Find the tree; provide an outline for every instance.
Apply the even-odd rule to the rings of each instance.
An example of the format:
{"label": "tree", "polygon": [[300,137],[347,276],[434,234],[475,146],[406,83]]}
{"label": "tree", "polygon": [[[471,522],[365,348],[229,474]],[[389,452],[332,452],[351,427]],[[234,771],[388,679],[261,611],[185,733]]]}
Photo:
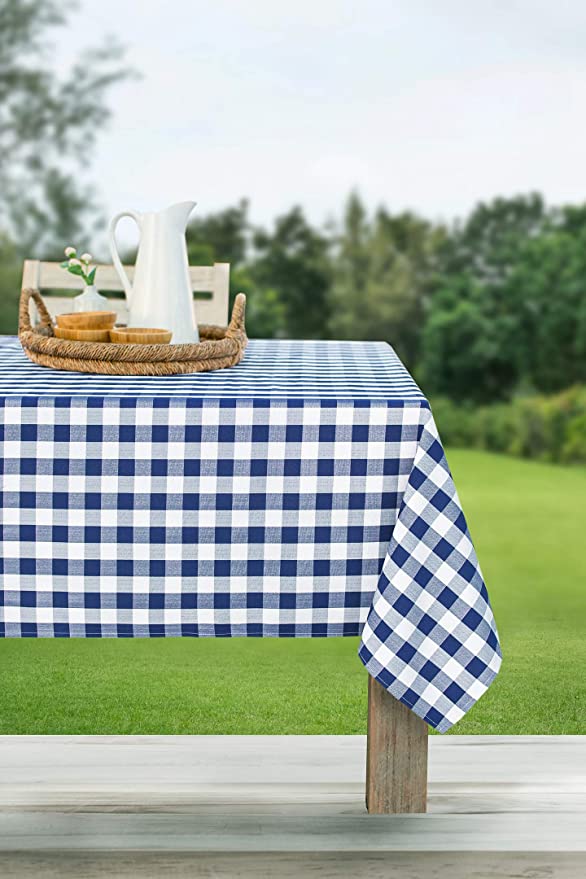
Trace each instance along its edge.
{"label": "tree", "polygon": [[331,335],[336,338],[362,338],[365,329],[358,330],[359,335],[353,335],[357,332],[356,321],[358,316],[364,312],[360,304],[364,301],[369,265],[369,244],[371,232],[365,208],[358,194],[353,191],[346,204],[341,230],[338,235],[334,252],[333,282],[330,295],[331,311],[329,326]]}
{"label": "tree", "polygon": [[190,264],[207,264],[211,262],[229,262],[232,268],[240,268],[246,260],[249,229],[247,200],[243,199],[236,206],[202,217],[196,215],[188,227],[186,237]]}
{"label": "tree", "polygon": [[586,381],[586,221],[580,228],[576,223],[575,210],[568,226],[561,222],[558,227],[524,243],[519,253],[510,281],[511,297],[521,317],[513,351],[518,363],[519,373],[526,385],[548,394],[563,389],[574,383]]}
{"label": "tree", "polygon": [[0,232],[0,334],[8,334],[16,332],[18,316],[18,302],[22,273],[22,262],[19,258],[14,246],[7,236]]}
{"label": "tree", "polygon": [[507,198],[499,197],[488,203],[480,203],[463,224],[455,223],[446,239],[442,255],[441,271],[446,275],[465,274],[486,285],[501,286],[506,282],[516,261],[519,246],[528,239],[539,235],[552,221],[540,194],[533,193]]}
{"label": "tree", "polygon": [[250,274],[254,287],[253,296],[260,290],[277,292],[284,309],[285,332],[293,338],[323,338],[328,325],[329,311],[328,293],[331,281],[331,266],[329,256],[329,242],[323,234],[310,226],[300,207],[295,207],[285,215],[276,219],[273,232],[257,229],[253,236],[254,252],[250,265]]}
{"label": "tree", "polygon": [[520,349],[532,344],[531,338],[522,332],[526,310],[515,291],[515,274],[521,254],[528,241],[539,238],[551,227],[551,216],[538,194],[508,198],[498,198],[487,204],[480,204],[463,224],[457,224],[449,231],[439,252],[439,262],[423,333],[422,377],[429,392],[479,402],[509,397],[526,377],[527,352]]}
{"label": "tree", "polygon": [[78,237],[86,214],[93,208],[88,187],[77,187],[71,170],[88,162],[99,131],[109,116],[105,98],[108,89],[130,73],[120,67],[121,49],[115,42],[87,51],[66,77],[56,73],[50,53],[50,36],[53,29],[66,25],[71,5],[51,0],[3,0],[0,10],[0,211],[0,227],[14,242],[18,252],[42,256],[52,253],[66,241]]}
{"label": "tree", "polygon": [[515,387],[519,377],[514,346],[515,334],[518,324],[515,315],[498,314],[487,299],[482,285],[465,275],[446,278],[444,285],[436,291],[423,329],[422,344],[422,362],[423,384],[428,393],[445,395],[459,401],[486,402],[501,399]]}
{"label": "tree", "polygon": [[381,207],[371,223],[357,194],[352,194],[348,202],[336,253],[332,298],[331,334],[340,338],[390,341],[409,368],[416,368],[425,308],[430,289],[436,251],[442,236],[442,230],[408,212],[393,216]]}

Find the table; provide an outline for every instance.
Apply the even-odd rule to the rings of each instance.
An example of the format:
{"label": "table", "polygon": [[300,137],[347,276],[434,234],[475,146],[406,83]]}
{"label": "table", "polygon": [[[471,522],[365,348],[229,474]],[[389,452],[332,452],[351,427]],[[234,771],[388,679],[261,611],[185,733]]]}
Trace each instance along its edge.
{"label": "table", "polygon": [[92,376],[48,370],[30,363],[14,337],[0,342],[0,441],[2,445],[2,517],[0,575],[0,637],[361,637],[359,656],[370,674],[367,797],[370,812],[425,810],[427,725],[445,733],[486,691],[500,668],[501,651],[486,588],[428,402],[393,351],[386,343],[251,341],[243,362],[232,370],[165,378]]}

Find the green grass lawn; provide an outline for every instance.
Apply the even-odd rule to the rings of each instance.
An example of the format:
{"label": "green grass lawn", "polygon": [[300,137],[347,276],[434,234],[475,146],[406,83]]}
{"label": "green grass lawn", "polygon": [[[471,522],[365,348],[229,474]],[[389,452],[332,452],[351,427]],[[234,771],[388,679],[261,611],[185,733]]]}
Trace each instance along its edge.
{"label": "green grass lawn", "polygon": [[[0,640],[0,734],[364,734],[366,719],[366,673],[357,657],[358,639],[308,640],[208,639],[126,640]],[[504,664],[495,685],[453,730],[462,734],[586,734],[586,470],[563,468],[470,451],[452,450],[449,458],[491,595],[504,652]]]}

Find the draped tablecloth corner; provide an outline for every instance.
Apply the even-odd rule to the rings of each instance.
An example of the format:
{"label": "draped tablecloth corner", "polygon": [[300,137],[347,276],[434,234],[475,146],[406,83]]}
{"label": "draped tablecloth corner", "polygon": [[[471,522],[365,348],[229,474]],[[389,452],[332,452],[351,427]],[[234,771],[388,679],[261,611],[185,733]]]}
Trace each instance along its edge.
{"label": "draped tablecloth corner", "polygon": [[428,409],[422,409],[417,449],[372,604],[362,634],[359,655],[369,673],[392,694],[439,732],[444,733],[465,714],[486,691],[499,671],[502,657],[497,631],[485,584],[433,417]]}
{"label": "draped tablecloth corner", "polygon": [[477,701],[497,674],[502,656],[486,589],[461,507],[427,401],[390,346],[385,343],[250,341],[244,361],[230,370],[162,378],[81,375],[44,369],[27,360],[16,338],[0,339],[0,637],[361,636],[359,656],[372,676],[435,729],[445,733]]}

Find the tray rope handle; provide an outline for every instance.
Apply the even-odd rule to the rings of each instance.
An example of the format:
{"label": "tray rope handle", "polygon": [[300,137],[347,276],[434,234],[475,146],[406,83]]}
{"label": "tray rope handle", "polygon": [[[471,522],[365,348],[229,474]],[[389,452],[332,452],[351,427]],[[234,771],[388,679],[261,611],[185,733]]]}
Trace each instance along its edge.
{"label": "tray rope handle", "polygon": [[245,332],[245,318],[246,296],[242,293],[238,293],[235,298],[233,306],[231,319],[226,331],[226,336],[231,337],[238,336],[244,332]]}
{"label": "tray rope handle", "polygon": [[33,331],[30,313],[30,300],[34,300],[39,316],[39,325],[42,329],[49,330],[48,335],[53,336],[53,322],[39,291],[31,288],[22,289],[19,305],[19,334]]}

